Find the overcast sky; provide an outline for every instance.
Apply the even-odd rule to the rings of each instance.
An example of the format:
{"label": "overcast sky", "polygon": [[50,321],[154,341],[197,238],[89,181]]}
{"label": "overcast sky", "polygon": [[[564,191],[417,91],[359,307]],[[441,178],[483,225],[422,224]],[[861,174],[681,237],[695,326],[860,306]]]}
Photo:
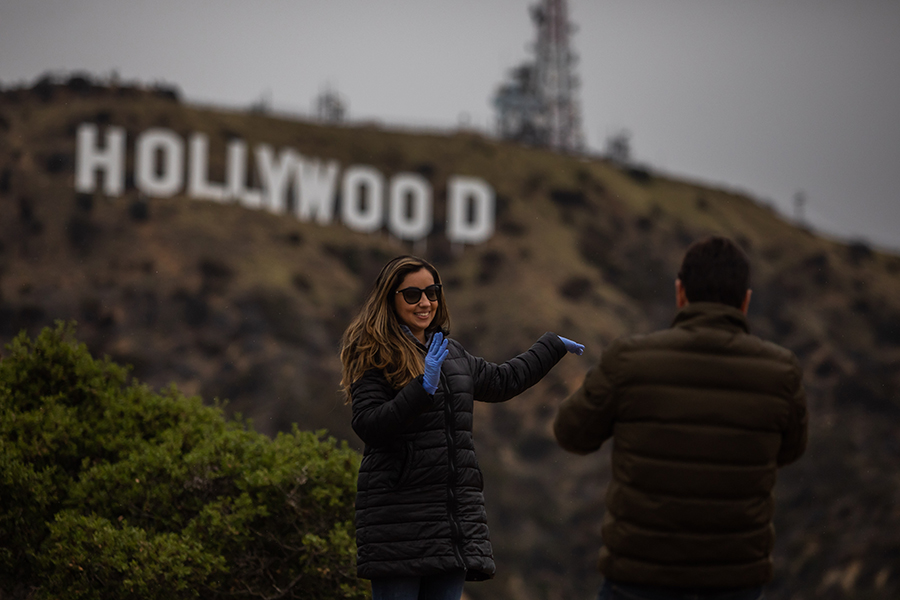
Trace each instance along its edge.
{"label": "overcast sky", "polygon": [[[571,43],[581,59],[577,65],[584,132],[590,149],[601,151],[608,136],[627,129],[635,159],[670,174],[743,191],[776,205],[786,216],[794,215],[794,195],[804,191],[806,221],[821,231],[848,240],[861,240],[900,251],[900,0],[569,0],[570,16],[578,28]],[[43,72],[85,70],[102,77],[117,71],[121,79],[176,84],[188,101],[242,108],[267,97],[276,110],[310,114],[316,94],[331,86],[347,100],[350,120],[377,120],[387,125],[453,128],[463,121],[485,130],[493,130],[492,95],[512,67],[528,59],[535,32],[524,0],[0,0],[0,86],[31,83]]]}

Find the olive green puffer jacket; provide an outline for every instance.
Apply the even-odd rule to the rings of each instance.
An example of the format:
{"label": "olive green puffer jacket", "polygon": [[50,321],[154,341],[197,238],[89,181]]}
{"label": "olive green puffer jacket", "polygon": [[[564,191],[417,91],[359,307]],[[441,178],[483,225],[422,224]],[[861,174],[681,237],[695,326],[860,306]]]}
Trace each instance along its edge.
{"label": "olive green puffer jacket", "polygon": [[772,577],[774,487],[777,468],[798,459],[807,445],[807,418],[801,368],[792,352],[749,334],[743,312],[719,303],[691,303],[679,312],[671,329],[617,340],[604,352],[600,364],[588,373],[582,386],[560,406],[554,425],[556,437],[565,449],[582,454],[597,450],[606,439],[613,438],[612,480],[607,490],[600,569],[610,580],[662,586],[742,587],[766,584]]}

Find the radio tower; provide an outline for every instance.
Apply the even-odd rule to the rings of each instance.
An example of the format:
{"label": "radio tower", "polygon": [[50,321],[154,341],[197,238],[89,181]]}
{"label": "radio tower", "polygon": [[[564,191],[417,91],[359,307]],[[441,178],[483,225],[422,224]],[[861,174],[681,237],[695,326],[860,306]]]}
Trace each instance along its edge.
{"label": "radio tower", "polygon": [[574,72],[575,56],[569,46],[569,39],[574,27],[569,23],[566,0],[543,0],[531,8],[531,15],[537,30],[537,40],[535,44],[535,63],[523,64],[512,72],[513,81],[502,86],[495,97],[494,103],[498,110],[498,128],[501,138],[547,146],[560,151],[580,151],[583,146],[579,106],[574,94],[579,82]]}
{"label": "radio tower", "polygon": [[569,46],[569,37],[575,28],[568,22],[567,0],[546,0],[532,8],[532,17],[537,27],[536,62],[536,77],[540,96],[544,104],[549,128],[549,144],[553,149],[572,151],[580,150],[582,145],[580,113],[574,94],[579,82],[572,69],[576,59]]}

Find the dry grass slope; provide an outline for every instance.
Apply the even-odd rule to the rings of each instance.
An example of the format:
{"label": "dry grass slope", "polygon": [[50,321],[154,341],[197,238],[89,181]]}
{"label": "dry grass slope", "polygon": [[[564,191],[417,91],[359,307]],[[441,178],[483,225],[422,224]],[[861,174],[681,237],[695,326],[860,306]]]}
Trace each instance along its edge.
{"label": "dry grass slope", "polygon": [[794,349],[805,369],[812,413],[812,437],[808,456],[783,472],[779,485],[777,575],[769,593],[772,598],[896,598],[900,592],[900,485],[900,257],[823,238],[794,225],[751,198],[604,162],[505,144],[473,134],[430,135],[385,131],[375,127],[330,127],[257,115],[195,108],[150,90],[60,86],[0,93],[0,337],[5,343],[23,327],[32,333],[56,319],[75,319],[91,351],[134,365],[134,375],[158,388],[173,383],[189,394],[228,399],[230,408],[252,418],[260,431],[325,428],[357,445],[339,389],[338,339],[384,260],[415,248],[384,233],[362,236],[337,223],[321,226],[270,213],[176,197],[146,202],[130,184],[122,198],[75,194],[73,184],[75,130],[83,122],[124,126],[130,140],[151,126],[166,127],[183,136],[198,130],[210,135],[210,177],[224,178],[224,146],[230,138],[294,148],[306,156],[374,166],[386,175],[412,170],[429,179],[436,196],[436,222],[443,222],[446,181],[451,173],[482,177],[494,186],[498,198],[497,233],[485,244],[454,250],[438,228],[420,251],[442,271],[453,317],[453,334],[473,352],[499,362],[519,352],[548,329],[586,343],[585,358],[568,358],[534,389],[507,405],[477,407],[477,436],[499,569],[496,580],[467,588],[472,599],[591,597],[600,580],[594,572],[608,456],[574,457],[557,450],[548,427],[557,403],[576,386],[608,341],[620,335],[665,327],[673,314],[672,283],[680,256],[689,241],[713,233],[730,235],[747,249],[755,269],[751,324],[756,333]]}

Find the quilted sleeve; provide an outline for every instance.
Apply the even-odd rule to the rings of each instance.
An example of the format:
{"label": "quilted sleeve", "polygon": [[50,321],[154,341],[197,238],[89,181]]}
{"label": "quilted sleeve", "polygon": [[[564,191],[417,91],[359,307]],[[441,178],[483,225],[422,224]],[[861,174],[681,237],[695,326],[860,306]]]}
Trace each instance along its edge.
{"label": "quilted sleeve", "polygon": [[612,436],[616,409],[613,397],[612,386],[601,362],[589,371],[580,387],[560,404],[553,425],[554,434],[560,446],[565,450],[579,454],[586,454],[599,449],[605,441]]}
{"label": "quilted sleeve", "polygon": [[507,400],[519,394],[540,381],[566,354],[565,347],[557,335],[549,332],[543,335],[529,350],[501,364],[491,363],[481,358],[469,356],[474,383],[474,400],[488,402],[499,402]]}
{"label": "quilted sleeve", "polygon": [[411,381],[399,390],[393,390],[380,371],[373,370],[367,372],[351,386],[352,410],[352,427],[361,440],[367,445],[375,447],[387,445],[417,416],[432,407],[433,399],[422,386],[421,376]]}
{"label": "quilted sleeve", "polygon": [[802,371],[797,361],[796,357],[792,357],[796,382],[795,391],[791,399],[789,417],[787,426],[782,433],[782,442],[777,458],[777,465],[782,466],[792,463],[801,457],[806,448],[808,439],[808,417],[805,391],[802,384]]}

